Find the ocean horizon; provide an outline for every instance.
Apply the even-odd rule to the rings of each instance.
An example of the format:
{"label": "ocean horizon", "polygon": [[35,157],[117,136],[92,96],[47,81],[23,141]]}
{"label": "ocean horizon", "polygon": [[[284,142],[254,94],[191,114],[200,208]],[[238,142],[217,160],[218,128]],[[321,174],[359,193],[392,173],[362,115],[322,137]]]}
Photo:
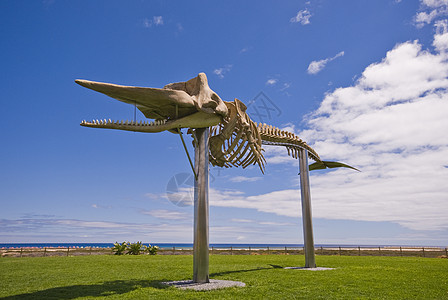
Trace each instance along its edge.
{"label": "ocean horizon", "polygon": [[[96,248],[110,248],[114,246],[114,243],[0,243],[0,248],[87,248],[91,247]],[[296,248],[303,247],[303,244],[272,244],[268,243],[264,244],[252,243],[210,243],[209,247],[222,248],[229,248],[231,247],[236,249],[241,248],[285,248],[283,247],[292,248]],[[340,247],[344,248],[357,247],[373,248],[374,247],[426,247],[439,247],[444,248],[447,246],[409,245],[388,245],[380,244],[382,245],[342,244],[315,244],[315,248],[325,247],[324,248]],[[193,243],[143,243],[143,245],[155,245],[162,249],[167,248],[193,248]]]}

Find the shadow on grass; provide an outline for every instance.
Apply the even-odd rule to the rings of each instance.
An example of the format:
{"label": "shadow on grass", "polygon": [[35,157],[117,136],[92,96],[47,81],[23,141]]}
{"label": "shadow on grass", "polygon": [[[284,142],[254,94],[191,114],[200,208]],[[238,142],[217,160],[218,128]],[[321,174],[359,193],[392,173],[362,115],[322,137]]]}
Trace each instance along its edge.
{"label": "shadow on grass", "polygon": [[238,270],[228,271],[218,272],[210,274],[210,277],[236,273],[252,272],[254,271],[267,270],[279,268],[283,268],[283,267],[276,265],[274,265],[270,264],[271,267],[260,268],[250,269]]}
{"label": "shadow on grass", "polygon": [[[18,295],[4,297],[0,297],[1,300],[14,300],[49,299],[75,299],[81,297],[101,297],[112,295],[119,295],[127,293],[137,289],[151,287],[159,289],[166,289],[170,287],[161,283],[169,280],[155,280],[151,281],[143,280],[117,280],[98,284],[86,285],[76,285],[52,288]],[[210,277],[219,276],[228,274],[249,272],[274,269],[283,267],[276,265],[270,265],[271,267],[238,270],[218,272],[210,274]]]}
{"label": "shadow on grass", "polygon": [[152,287],[160,289],[168,288],[167,286],[160,283],[162,280],[153,281],[139,280],[116,280],[118,281],[113,281],[90,285],[78,285],[59,287],[23,294],[5,297],[0,297],[3,300],[12,300],[43,299],[74,299],[80,297],[94,297],[124,294],[140,288]]}

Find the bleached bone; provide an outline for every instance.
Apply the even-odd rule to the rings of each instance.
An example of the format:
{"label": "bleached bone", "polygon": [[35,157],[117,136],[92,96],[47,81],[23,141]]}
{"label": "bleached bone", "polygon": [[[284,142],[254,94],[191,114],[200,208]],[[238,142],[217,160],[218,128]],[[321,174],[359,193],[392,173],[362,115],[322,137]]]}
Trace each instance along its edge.
{"label": "bleached bone", "polygon": [[246,167],[253,164],[257,164],[262,172],[264,172],[265,159],[262,153],[261,142],[261,138],[255,122],[251,121],[246,112],[246,106],[239,100],[235,98],[234,102],[225,102],[229,113],[226,118],[211,131],[210,144],[210,154],[209,158],[212,165],[223,167],[238,166]]}
{"label": "bleached bone", "polygon": [[289,155],[298,159],[298,149],[308,149],[309,157],[318,162],[322,162],[316,152],[296,135],[279,129],[271,125],[252,122],[246,112],[246,106],[236,98],[233,102],[222,101],[218,95],[209,88],[207,78],[204,73],[200,73],[198,76],[185,82],[167,84],[163,89],[126,86],[82,80],[76,80],[77,83],[85,87],[102,93],[123,102],[134,105],[148,118],[155,119],[151,122],[133,121],[92,120],[92,122],[82,121],[81,126],[145,132],[158,132],[165,131],[178,132],[179,128],[187,128],[191,129],[208,127],[212,127],[210,141],[210,162],[214,165],[223,167],[240,166],[244,168],[250,165],[257,164],[263,173],[266,160],[263,155],[262,144],[286,147]]}

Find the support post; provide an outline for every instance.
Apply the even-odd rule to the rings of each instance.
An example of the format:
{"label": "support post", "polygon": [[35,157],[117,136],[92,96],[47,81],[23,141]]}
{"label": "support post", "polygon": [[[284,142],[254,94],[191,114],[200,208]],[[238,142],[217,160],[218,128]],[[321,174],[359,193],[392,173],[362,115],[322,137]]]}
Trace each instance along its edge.
{"label": "support post", "polygon": [[300,149],[299,156],[300,181],[301,191],[302,214],[303,228],[304,237],[305,259],[305,268],[316,268],[314,247],[314,243],[312,223],[311,202],[309,179],[308,158],[308,151],[305,149]]}
{"label": "support post", "polygon": [[197,144],[195,148],[195,169],[197,176],[197,180],[195,180],[194,193],[194,234],[193,257],[193,282],[198,283],[209,283],[209,202],[208,198],[209,178],[209,138],[210,128],[200,128],[195,130],[196,140]]}

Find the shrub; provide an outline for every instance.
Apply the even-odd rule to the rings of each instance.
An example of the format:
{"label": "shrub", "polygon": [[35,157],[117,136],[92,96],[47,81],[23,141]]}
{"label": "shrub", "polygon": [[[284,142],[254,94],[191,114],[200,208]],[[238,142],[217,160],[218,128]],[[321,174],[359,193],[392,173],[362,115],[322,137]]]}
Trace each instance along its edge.
{"label": "shrub", "polygon": [[149,245],[147,248],[147,250],[150,256],[151,255],[156,255],[159,248],[158,246],[153,246]]}
{"label": "shrub", "polygon": [[142,242],[135,242],[137,243],[133,243],[127,246],[129,247],[127,248],[128,252],[127,254],[132,255],[139,255],[140,253],[141,252],[146,251],[147,247],[144,245],[142,245]]}
{"label": "shrub", "polygon": [[117,242],[114,243],[114,247],[111,249],[113,250],[115,255],[122,255],[126,253],[123,253],[127,250],[129,243],[125,241],[126,242],[121,243],[121,244]]}

